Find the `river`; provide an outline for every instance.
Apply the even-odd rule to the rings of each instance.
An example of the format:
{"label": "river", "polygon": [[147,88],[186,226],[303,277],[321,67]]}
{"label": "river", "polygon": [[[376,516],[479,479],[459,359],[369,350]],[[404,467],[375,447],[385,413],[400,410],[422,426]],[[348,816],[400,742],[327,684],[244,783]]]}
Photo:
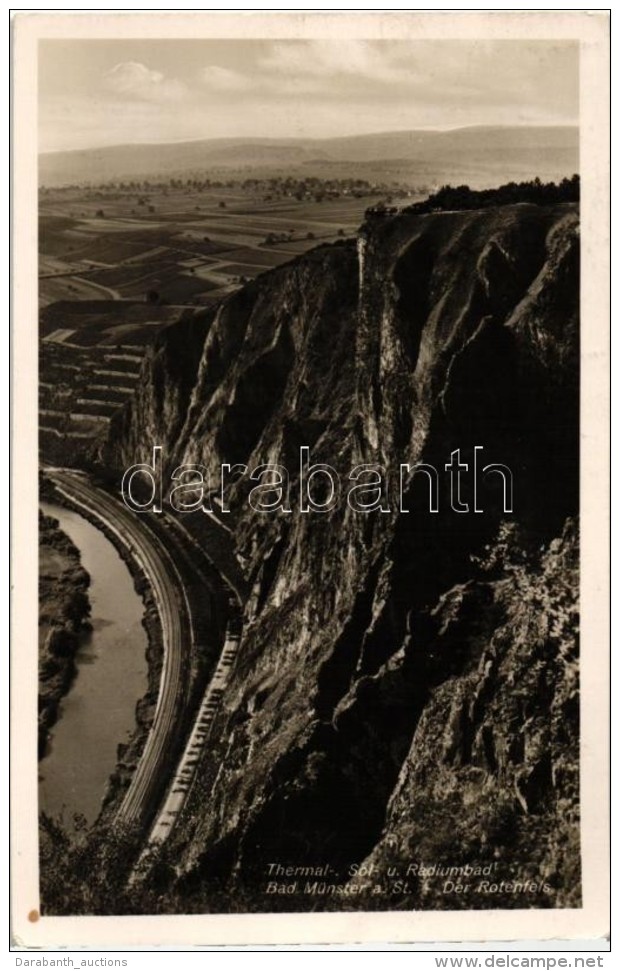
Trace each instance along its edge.
{"label": "river", "polygon": [[108,778],[116,765],[118,743],[126,741],[134,728],[136,702],[147,690],[146,633],[141,623],[144,611],[142,600],[136,592],[130,572],[113,545],[102,532],[76,512],[45,502],[40,505],[46,514],[53,516],[80,551],[82,564],[92,578],[88,593],[91,606],[92,632],[85,634],[76,658],[77,674],[68,693],[62,700],[58,720],[52,729],[47,753],[39,764],[39,808],[53,816],[63,814],[67,823],[74,812],[82,813],[90,824],[97,817]]}

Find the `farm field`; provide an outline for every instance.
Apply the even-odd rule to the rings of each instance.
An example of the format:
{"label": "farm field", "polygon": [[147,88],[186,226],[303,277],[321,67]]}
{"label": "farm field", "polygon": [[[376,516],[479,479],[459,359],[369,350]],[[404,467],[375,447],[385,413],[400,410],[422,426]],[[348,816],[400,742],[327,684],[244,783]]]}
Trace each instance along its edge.
{"label": "farm field", "polygon": [[281,199],[266,202],[260,194],[233,188],[204,189],[142,188],[138,191],[86,190],[50,190],[40,197],[40,302],[42,306],[65,299],[93,299],[102,287],[101,296],[119,300],[146,298],[149,291],[156,291],[158,301],[192,306],[210,302],[207,295],[224,280],[233,288],[241,283],[238,277],[251,278],[320,243],[353,234],[363,219],[365,209],[379,196],[326,198],[321,201]]}
{"label": "farm field", "polygon": [[145,350],[161,329],[200,307],[212,305],[252,279],[322,243],[353,235],[363,220],[365,209],[383,197],[367,186],[363,194],[345,191],[334,198],[314,180],[311,197],[285,182],[206,184],[172,179],[169,184],[138,183],[40,190],[39,209],[39,328],[42,345],[40,357],[40,446],[44,460],[61,462],[93,456],[114,415],[134,393]]}
{"label": "farm field", "polygon": [[40,336],[47,343],[68,343],[81,347],[111,347],[123,342],[141,347],[152,340],[155,333],[164,326],[178,319],[184,311],[176,306],[155,306],[143,302],[125,301],[121,302],[103,299],[95,300],[61,300],[40,310]]}

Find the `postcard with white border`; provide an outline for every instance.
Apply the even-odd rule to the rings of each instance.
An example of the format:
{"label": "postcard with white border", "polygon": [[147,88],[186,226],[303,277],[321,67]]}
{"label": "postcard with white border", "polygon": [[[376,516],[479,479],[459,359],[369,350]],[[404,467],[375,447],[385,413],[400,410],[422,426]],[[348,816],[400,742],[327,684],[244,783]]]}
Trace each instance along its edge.
{"label": "postcard with white border", "polygon": [[85,13],[18,13],[14,20],[14,462],[15,484],[13,676],[13,934],[23,948],[580,939],[608,933],[609,21],[606,11]]}

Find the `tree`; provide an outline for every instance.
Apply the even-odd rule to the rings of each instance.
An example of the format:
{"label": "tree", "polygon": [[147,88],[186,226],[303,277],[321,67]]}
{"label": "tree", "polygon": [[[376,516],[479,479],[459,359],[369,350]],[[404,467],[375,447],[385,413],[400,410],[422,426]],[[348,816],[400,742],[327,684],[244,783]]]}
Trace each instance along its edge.
{"label": "tree", "polygon": [[422,202],[413,204],[406,211],[416,213],[465,209],[474,209],[523,203],[546,205],[579,201],[579,176],[575,175],[570,179],[563,179],[559,185],[554,183],[542,183],[539,178],[519,183],[511,182],[492,189],[475,190],[466,185],[454,186],[445,185]]}

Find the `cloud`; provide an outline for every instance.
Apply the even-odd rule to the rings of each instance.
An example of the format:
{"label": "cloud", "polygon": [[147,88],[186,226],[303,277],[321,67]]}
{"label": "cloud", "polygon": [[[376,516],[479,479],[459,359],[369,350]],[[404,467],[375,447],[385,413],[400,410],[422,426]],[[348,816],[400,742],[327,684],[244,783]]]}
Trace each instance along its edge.
{"label": "cloud", "polygon": [[570,44],[521,41],[474,42],[456,40],[394,41],[341,40],[274,41],[258,61],[257,86],[281,96],[309,93],[329,99],[336,96],[345,101],[357,100],[369,103],[391,103],[394,98],[415,98],[416,107],[467,104],[474,106],[503,103],[507,107],[524,102],[565,105],[568,113],[577,101],[575,53]]}
{"label": "cloud", "polygon": [[270,53],[261,59],[260,65],[265,71],[280,75],[314,76],[327,79],[331,76],[361,76],[366,79],[386,83],[401,83],[412,80],[412,69],[405,64],[399,63],[393,51],[363,40],[311,40],[296,42],[277,42],[273,44]]}
{"label": "cloud", "polygon": [[187,92],[185,85],[181,81],[174,79],[167,79],[161,72],[150,69],[143,64],[136,62],[131,61],[119,63],[103,76],[103,85],[107,90],[124,97],[151,102],[174,102],[182,100]]}
{"label": "cloud", "polygon": [[213,89],[221,91],[243,91],[254,86],[252,79],[240,72],[226,68],[214,65],[210,65],[202,69],[199,73],[200,80],[207,86]]}
{"label": "cloud", "polygon": [[354,90],[360,79],[367,85],[374,83],[382,86],[411,84],[414,77],[411,64],[406,60],[398,64],[392,51],[366,41],[352,40],[327,41],[310,40],[274,42],[267,54],[259,58],[248,72],[213,65],[203,68],[199,73],[200,80],[209,89],[219,92],[252,92],[258,96],[262,94],[275,95],[279,98],[312,94],[332,96],[334,82],[347,85]]}

